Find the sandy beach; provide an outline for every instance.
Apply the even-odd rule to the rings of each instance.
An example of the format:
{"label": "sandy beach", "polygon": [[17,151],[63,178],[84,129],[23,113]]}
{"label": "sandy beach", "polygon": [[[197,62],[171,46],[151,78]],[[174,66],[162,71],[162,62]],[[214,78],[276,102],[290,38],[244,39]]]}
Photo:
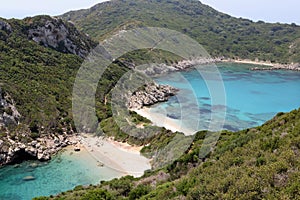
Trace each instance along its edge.
{"label": "sandy beach", "polygon": [[221,61],[224,62],[235,63],[248,64],[259,65],[263,66],[267,66],[272,67],[277,65],[281,65],[279,64],[275,64],[270,62],[258,61],[246,60],[248,59],[242,60],[226,59],[225,59]]}
{"label": "sandy beach", "polygon": [[89,152],[92,157],[97,160],[99,166],[104,166],[113,169],[126,175],[131,175],[135,177],[143,176],[145,170],[151,169],[150,160],[146,158],[140,154],[140,149],[143,147],[134,147],[129,145],[129,144],[117,142],[112,140],[112,139],[100,137],[96,137],[89,135],[85,134],[85,135],[80,136],[80,144],[81,142],[80,148],[85,148]]}
{"label": "sandy beach", "polygon": [[176,132],[176,131],[184,133],[186,135],[192,135],[197,131],[186,128],[182,125],[180,120],[172,119],[162,114],[158,113],[154,113],[150,112],[151,108],[145,107],[141,109],[136,109],[132,111],[134,111],[140,115],[152,121],[153,125],[161,127],[165,127],[165,128],[170,130],[174,132]]}

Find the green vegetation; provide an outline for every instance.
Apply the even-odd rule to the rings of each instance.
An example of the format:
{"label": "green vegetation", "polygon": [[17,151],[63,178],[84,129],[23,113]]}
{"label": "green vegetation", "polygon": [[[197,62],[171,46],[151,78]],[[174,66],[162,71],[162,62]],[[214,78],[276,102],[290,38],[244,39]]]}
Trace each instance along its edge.
{"label": "green vegetation", "polygon": [[215,149],[204,159],[199,159],[199,151],[207,131],[198,132],[189,150],[177,160],[171,164],[159,170],[146,172],[144,176],[140,178],[134,178],[129,176],[109,181],[103,181],[99,186],[77,187],[75,189],[51,198],[42,197],[35,199],[58,199],[62,200],[91,199],[137,199],[300,199],[300,173],[299,169],[300,161],[300,109],[286,114],[280,113],[271,120],[259,127],[236,132],[222,131],[221,136]]}
{"label": "green vegetation", "polygon": [[250,20],[232,17],[226,14],[221,13],[201,3],[197,0],[175,0],[169,1],[154,0],[150,1],[138,0],[129,0],[123,1],[117,0],[113,0],[95,6],[90,9],[69,12],[61,16],[63,19],[70,20],[81,30],[87,33],[96,40],[100,41],[124,29],[130,29],[143,26],[160,27],[176,30],[189,36],[194,39],[206,49],[211,56],[224,56],[229,58],[258,59],[263,61],[268,60],[274,62],[283,63],[300,62],[299,46],[300,31],[300,27],[294,24],[273,24],[260,21],[255,23]]}
{"label": "green vegetation", "polygon": [[10,94],[14,100],[18,109],[22,116],[22,122],[28,125],[33,133],[46,133],[50,131],[58,132],[72,116],[70,110],[71,106],[71,91],[76,73],[80,66],[82,59],[77,56],[70,54],[64,54],[59,52],[42,46],[28,39],[26,33],[29,27],[27,21],[17,20],[9,20],[8,22],[12,28],[12,32],[1,30],[0,33],[6,37],[0,40],[1,57],[0,58],[0,72],[1,88],[6,92]]}
{"label": "green vegetation", "polygon": [[[15,127],[10,127],[8,133],[12,139],[18,140],[26,143],[38,138],[42,134],[56,133],[54,134],[71,133],[75,130],[72,113],[72,90],[76,74],[83,61],[83,59],[76,55],[59,52],[59,49],[48,48],[31,40],[27,34],[29,29],[41,26],[48,20],[54,20],[50,17],[46,16],[39,16],[32,18],[27,18],[23,20],[1,20],[10,24],[11,30],[0,30],[3,37],[0,41],[0,48],[2,52],[0,59],[0,72],[1,88],[10,95],[15,102],[18,110],[22,116],[20,124]],[[140,64],[162,57],[161,52],[155,51],[150,55],[147,50],[139,52],[134,51],[117,60],[108,67],[98,84],[96,95],[96,112],[101,128],[107,136],[112,136],[119,141],[126,141],[131,144],[140,145],[147,144],[151,141],[157,138],[167,138],[171,134],[166,134],[167,130],[160,128],[151,126],[151,122],[145,118],[138,115],[134,112],[130,112],[130,116],[128,120],[129,124],[125,123],[124,126],[134,130],[133,134],[141,134],[136,127],[139,126],[144,127],[144,132],[148,131],[153,134],[144,138],[139,135],[129,135],[123,132],[116,123],[112,116],[110,101],[110,92],[119,79],[129,70],[123,63],[126,62],[134,62]],[[171,62],[177,58],[164,52],[166,62]],[[157,143],[155,148],[147,150],[148,154],[163,147],[162,143]],[[1,132],[0,139],[4,139],[6,135],[4,128]],[[70,24],[70,33],[78,34]],[[10,109],[7,109],[0,112],[12,113]]]}
{"label": "green vegetation", "polygon": [[[96,98],[96,111],[99,123],[106,135],[112,136],[117,140],[139,145],[146,145],[141,152],[147,157],[151,157],[174,142],[181,144],[193,139],[193,143],[180,158],[166,166],[155,165],[162,162],[164,155],[157,156],[153,162],[157,170],[146,172],[142,178],[125,177],[104,182],[97,186],[78,186],[74,190],[62,193],[56,197],[43,197],[35,199],[170,199],[284,199],[300,199],[300,182],[299,161],[300,139],[300,109],[287,114],[281,113],[262,126],[237,132],[222,131],[220,139],[215,149],[203,159],[199,159],[199,153],[206,131],[198,132],[194,138],[185,137],[179,133],[173,133],[163,128],[153,127],[149,121],[131,111],[126,124],[121,124],[129,130],[134,130],[138,126],[142,126],[144,131],[153,133],[147,137],[140,137],[143,132],[136,131],[130,136],[118,126],[113,118],[110,103],[110,91],[121,77],[129,70],[125,65],[126,62],[140,64],[158,59],[166,63],[171,63],[181,58],[166,52],[142,50],[125,55],[110,65],[99,82]],[[100,4],[90,9],[67,13],[62,18],[75,22],[76,26],[97,40],[106,38],[120,30],[143,26],[163,27],[179,31],[192,37],[205,47],[212,56],[225,56],[231,58],[245,58],[265,60],[283,63],[300,62],[300,26],[284,24],[272,24],[261,22],[254,23],[250,20],[234,18],[216,11],[195,0],[153,1],[132,0],[122,1],[113,0],[109,2]],[[22,20],[3,20],[11,24],[11,30],[0,29],[0,72],[1,88],[11,96],[22,116],[21,123],[17,127],[8,127],[11,138],[25,143],[40,136],[41,134],[71,132],[74,128],[71,110],[72,89],[76,74],[83,60],[78,56],[61,52],[62,49],[48,48],[29,39],[27,33],[29,29],[40,25],[51,18],[44,16]],[[7,132],[1,126],[0,139],[6,138]],[[73,26],[69,25],[70,32],[76,32]],[[74,37],[75,43],[79,44],[78,38]],[[1,110],[9,114],[11,110]],[[173,148],[174,154],[179,149]]]}

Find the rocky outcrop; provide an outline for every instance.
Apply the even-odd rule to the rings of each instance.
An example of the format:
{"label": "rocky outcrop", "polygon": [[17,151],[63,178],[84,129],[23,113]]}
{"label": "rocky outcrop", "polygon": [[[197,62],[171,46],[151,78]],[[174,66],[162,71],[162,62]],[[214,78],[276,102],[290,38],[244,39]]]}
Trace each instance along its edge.
{"label": "rocky outcrop", "polygon": [[[27,142],[20,140],[20,137],[12,139],[8,134],[6,137],[0,139],[0,166],[11,163],[18,163],[28,159],[34,159],[44,161],[51,159],[51,156],[55,154],[63,148],[69,145],[74,145],[78,143],[77,137],[65,134],[61,135],[50,134],[48,135],[42,136],[33,141]],[[22,135],[29,140],[31,140],[29,136],[25,134]]]}
{"label": "rocky outcrop", "polygon": [[10,32],[8,33],[12,32],[12,28],[10,24],[4,21],[0,20],[0,30],[7,32]]}
{"label": "rocky outcrop", "polygon": [[78,143],[77,137],[66,133],[60,134],[47,134],[41,135],[37,138],[33,139],[32,137],[32,133],[28,127],[20,122],[21,116],[16,107],[14,101],[9,94],[8,94],[0,89],[0,166],[11,163],[20,162],[27,159],[48,160],[50,159],[52,155],[56,153],[64,147]]}
{"label": "rocky outcrop", "polygon": [[221,62],[223,58],[195,58],[193,59],[187,60],[183,60],[178,62],[171,65],[163,64],[153,64],[140,66],[136,67],[128,64],[129,63],[123,63],[130,68],[134,68],[138,71],[144,73],[149,76],[154,76],[163,74],[176,71],[180,71],[185,70],[198,65],[203,65],[208,64]]}
{"label": "rocky outcrop", "polygon": [[133,93],[129,100],[128,107],[130,109],[140,109],[145,106],[149,106],[155,104],[159,102],[163,102],[168,100],[170,96],[174,96],[178,91],[178,89],[176,89],[170,86],[166,85],[160,85],[153,83],[151,83],[144,86],[144,87]]}
{"label": "rocky outcrop", "polygon": [[87,56],[91,49],[95,48],[97,45],[97,43],[92,41],[88,36],[78,31],[73,24],[64,21],[60,19],[47,16],[39,16],[32,18],[26,18],[25,20],[29,25],[27,33],[28,38],[46,47],[49,47],[61,52],[74,54],[84,58]]}
{"label": "rocky outcrop", "polygon": [[4,128],[10,126],[14,126],[18,124],[21,116],[19,112],[17,110],[14,102],[12,98],[7,93],[3,92],[1,88],[0,89],[0,128]]}

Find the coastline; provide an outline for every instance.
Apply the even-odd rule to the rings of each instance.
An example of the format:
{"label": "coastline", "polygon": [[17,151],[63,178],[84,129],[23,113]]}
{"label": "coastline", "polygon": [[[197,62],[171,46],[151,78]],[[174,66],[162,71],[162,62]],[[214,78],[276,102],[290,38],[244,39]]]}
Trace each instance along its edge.
{"label": "coastline", "polygon": [[185,134],[186,135],[191,135],[195,133],[196,131],[197,130],[192,130],[184,127],[183,125],[179,124],[180,122],[181,124],[180,120],[177,120],[169,118],[162,114],[156,113],[151,113],[151,108],[147,107],[144,107],[140,109],[135,109],[131,110],[142,116],[148,119],[156,126],[163,127],[174,132],[181,132]]}
{"label": "coastline", "polygon": [[233,63],[248,64],[260,66],[264,66],[263,68],[261,67],[254,67],[250,68],[250,70],[255,71],[266,71],[283,70],[296,71],[300,71],[300,64],[298,63],[283,64],[277,63],[272,63],[268,61],[254,61],[247,59],[233,60],[235,59],[224,59],[220,62],[227,63]]}
{"label": "coastline", "polygon": [[117,142],[112,139],[114,138],[95,137],[91,135],[86,134],[82,134],[79,138],[80,143],[79,147],[84,149],[88,151],[91,156],[100,164],[97,165],[107,167],[119,172],[120,172],[124,175],[131,175],[135,177],[139,177],[143,175],[145,171],[151,169],[150,160],[140,154],[140,150],[144,147],[140,146],[138,147],[132,146],[126,143]]}
{"label": "coastline", "polygon": [[238,59],[240,60],[232,59],[223,59],[219,62],[222,63],[232,63],[247,64],[256,65],[267,66],[272,67],[281,65],[283,65],[278,63],[274,63],[263,61],[254,61],[247,59]]}

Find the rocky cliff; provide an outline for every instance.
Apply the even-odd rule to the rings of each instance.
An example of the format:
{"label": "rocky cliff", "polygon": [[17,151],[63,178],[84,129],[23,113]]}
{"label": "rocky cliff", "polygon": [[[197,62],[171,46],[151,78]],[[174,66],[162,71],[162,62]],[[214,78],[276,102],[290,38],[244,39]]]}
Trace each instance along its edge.
{"label": "rocky cliff", "polygon": [[62,134],[46,134],[38,136],[30,130],[28,126],[20,122],[22,117],[16,108],[14,100],[11,98],[9,94],[5,92],[0,88],[0,166],[6,164],[13,163],[17,163],[28,159],[49,160],[51,156],[67,145],[75,144],[79,141],[73,135],[66,132]]}
{"label": "rocky cliff", "polygon": [[47,16],[36,16],[38,17],[24,19],[28,26],[26,33],[28,36],[28,38],[46,47],[49,47],[61,52],[65,53],[69,53],[77,55],[83,58],[87,56],[90,50],[96,47],[97,43],[93,41],[86,35],[80,32],[75,28],[73,24],[69,22],[65,22],[61,19]]}

